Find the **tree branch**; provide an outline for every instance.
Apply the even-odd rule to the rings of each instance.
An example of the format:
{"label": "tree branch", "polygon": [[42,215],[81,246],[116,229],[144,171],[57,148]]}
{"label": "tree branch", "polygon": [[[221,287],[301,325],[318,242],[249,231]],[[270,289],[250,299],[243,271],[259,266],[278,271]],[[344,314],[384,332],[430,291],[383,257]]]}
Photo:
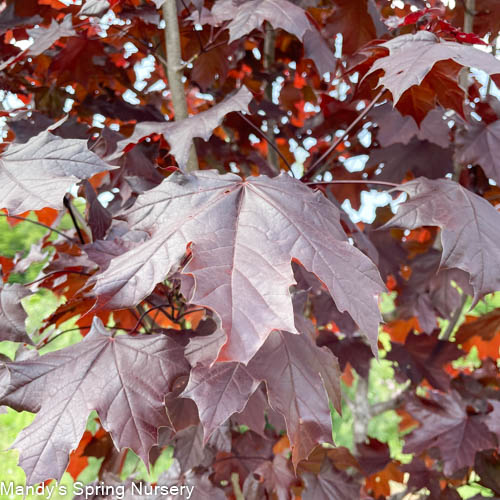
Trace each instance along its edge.
{"label": "tree branch", "polygon": [[[265,21],[265,26],[264,51],[263,58],[263,64],[264,70],[269,72],[275,61],[275,47],[276,35],[275,31],[269,22]],[[277,175],[280,171],[279,159],[278,157],[274,131],[276,124],[275,120],[268,118],[267,123],[267,134],[268,142],[271,148],[268,148],[267,156],[268,162]],[[268,101],[272,103],[272,84],[268,82],[265,89],[265,94]]]}
{"label": "tree branch", "polygon": [[465,0],[464,17],[464,24],[463,28],[465,33],[472,33],[473,29],[474,17],[476,13],[475,10],[475,0]]}
{"label": "tree branch", "polygon": [[[464,18],[463,31],[466,33],[472,33],[475,13],[475,0],[465,0],[464,5]],[[464,68],[460,75],[460,84],[463,88],[467,96],[467,92],[469,81],[469,69]]]}
{"label": "tree branch", "polygon": [[[175,120],[180,120],[188,117],[188,113],[187,104],[182,76],[183,69],[181,51],[180,36],[177,11],[176,0],[166,0],[162,7],[162,11],[165,22],[165,39],[167,58],[167,63],[166,68],[168,80],[175,116]],[[199,169],[194,142],[191,147],[189,157],[186,168],[186,172],[193,172]]]}
{"label": "tree branch", "polygon": [[368,425],[371,417],[370,406],[368,398],[368,379],[359,376],[353,403],[351,410],[354,418],[353,425],[353,436],[355,444],[359,444],[364,442],[366,438]]}
{"label": "tree branch", "polygon": [[323,153],[319,159],[315,161],[311,167],[306,171],[301,180],[305,182],[307,181],[316,175],[320,174],[324,168],[323,161],[342,143],[345,138],[368,113],[378,101],[385,91],[384,86],[366,107],[362,111],[358,116],[348,127],[340,137],[336,139],[332,145]]}

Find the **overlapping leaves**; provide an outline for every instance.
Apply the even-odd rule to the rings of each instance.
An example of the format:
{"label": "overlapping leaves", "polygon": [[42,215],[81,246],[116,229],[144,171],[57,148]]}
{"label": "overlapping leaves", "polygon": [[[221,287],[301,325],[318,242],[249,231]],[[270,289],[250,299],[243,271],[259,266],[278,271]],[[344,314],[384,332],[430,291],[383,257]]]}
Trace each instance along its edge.
{"label": "overlapping leaves", "polygon": [[[165,279],[178,265],[188,246],[192,244],[192,259],[181,272],[194,275],[196,285],[189,300],[193,303],[211,308],[221,317],[222,327],[228,338],[219,355],[219,360],[248,362],[264,342],[272,329],[296,332],[289,286],[294,284],[291,262],[295,259],[324,282],[340,311],[348,311],[375,350],[379,317],[377,295],[385,289],[375,266],[366,256],[349,244],[340,224],[338,210],[319,193],[313,193],[309,188],[285,175],[271,179],[263,176],[246,180],[232,174],[221,175],[208,171],[188,176],[173,175],[157,187],[144,194],[126,214],[131,229],[149,233],[151,237],[111,261],[109,267],[97,277],[93,292],[101,305],[113,308],[125,307],[137,304],[153,290],[155,284]],[[295,204],[288,203],[291,195]]]}
{"label": "overlapping leaves", "polygon": [[175,378],[187,371],[189,367],[183,356],[183,346],[164,335],[134,337],[121,335],[115,337],[96,319],[90,332],[82,342],[65,349],[23,361],[3,364],[0,374],[0,402],[19,411],[24,410],[38,413],[34,422],[21,432],[13,446],[20,450],[20,463],[26,473],[28,484],[34,484],[49,478],[60,478],[67,466],[69,452],[76,447],[85,429],[87,419],[91,411],[97,411],[105,429],[109,431],[117,448],[130,447],[147,463],[149,450],[157,441],[157,428],[168,424],[163,400]]}

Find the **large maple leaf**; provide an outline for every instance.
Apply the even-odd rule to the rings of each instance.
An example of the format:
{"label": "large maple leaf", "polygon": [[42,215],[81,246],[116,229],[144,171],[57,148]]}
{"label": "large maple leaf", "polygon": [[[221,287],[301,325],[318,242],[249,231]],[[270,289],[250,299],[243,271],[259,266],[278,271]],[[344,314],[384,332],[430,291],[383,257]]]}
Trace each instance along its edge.
{"label": "large maple leaf", "polygon": [[151,237],[120,256],[112,259],[108,269],[97,277],[93,292],[100,304],[115,308],[122,308],[137,304],[178,265],[188,245],[192,243],[192,259],[181,272],[194,275],[195,283],[190,302],[214,309],[222,320],[222,328],[229,337],[219,356],[219,360],[248,362],[258,350],[273,329],[296,332],[291,296],[289,287],[295,283],[291,263],[294,258],[324,283],[340,311],[348,311],[375,350],[379,319],[377,295],[385,289],[375,265],[349,242],[340,224],[340,212],[331,202],[285,174],[272,178],[261,176],[243,180],[235,174],[220,175],[213,171],[203,171],[188,176],[174,174],[153,189],[141,196],[126,215],[132,229],[147,232]]}
{"label": "large maple leaf", "polygon": [[68,189],[77,181],[88,178],[99,172],[117,168],[106,163],[94,153],[88,149],[86,140],[80,139],[64,139],[54,135],[48,131],[44,131],[23,144],[13,144],[0,156],[0,203],[3,208],[7,208],[11,214],[21,213],[30,210],[37,210],[47,207],[63,209],[63,198]]}
{"label": "large maple leaf", "polygon": [[386,73],[380,78],[379,83],[392,92],[394,104],[398,102],[404,92],[412,86],[420,84],[438,61],[450,59],[463,66],[477,68],[491,75],[500,73],[500,61],[490,54],[479,50],[473,47],[441,39],[429,31],[420,31],[415,34],[402,35],[380,45],[389,50],[389,55],[379,59],[374,63],[367,75],[381,69]]}
{"label": "large maple leaf", "polygon": [[384,227],[401,227],[412,229],[423,226],[439,226],[441,230],[441,238],[443,250],[440,265],[446,268],[458,268],[469,274],[470,283],[474,290],[475,300],[486,294],[500,290],[500,276],[498,272],[492,272],[500,267],[500,215],[496,209],[484,199],[469,191],[457,183],[446,179],[430,180],[422,177],[402,185],[398,189],[406,192],[411,199],[400,206],[397,213]]}
{"label": "large maple leaf", "polygon": [[38,358],[4,364],[0,373],[0,404],[7,405],[19,411],[24,410],[38,413],[32,424],[21,432],[12,447],[20,449],[20,464],[26,474],[28,484],[34,484],[49,478],[60,478],[68,464],[70,450],[75,449],[84,431],[89,413],[96,410],[104,427],[109,431],[117,448],[130,447],[147,463],[149,450],[157,441],[157,427],[169,425],[163,399],[175,378],[187,372],[188,365],[183,356],[183,346],[165,335],[114,336],[102,324],[99,319],[95,319],[91,330],[81,343],[44,355]]}
{"label": "large maple leaf", "polygon": [[118,142],[117,147],[117,152],[108,158],[111,160],[121,155],[126,146],[137,143],[143,138],[153,134],[162,134],[169,143],[171,148],[170,152],[175,158],[180,168],[183,169],[187,163],[193,138],[198,137],[207,141],[215,130],[222,122],[225,115],[237,111],[248,111],[248,105],[254,96],[246,87],[242,87],[238,92],[207,110],[182,120],[173,122],[142,122],[137,124],[131,136]]}
{"label": "large maple leaf", "polygon": [[321,74],[334,70],[335,64],[335,57],[323,38],[309,20],[305,10],[287,0],[251,0],[244,2],[238,2],[234,0],[222,0],[215,3],[210,14],[207,18],[207,22],[219,25],[226,21],[230,21],[227,27],[229,31],[229,43],[246,35],[256,29],[260,29],[266,20],[274,27],[282,29],[296,36],[304,44],[305,56],[313,60]]}

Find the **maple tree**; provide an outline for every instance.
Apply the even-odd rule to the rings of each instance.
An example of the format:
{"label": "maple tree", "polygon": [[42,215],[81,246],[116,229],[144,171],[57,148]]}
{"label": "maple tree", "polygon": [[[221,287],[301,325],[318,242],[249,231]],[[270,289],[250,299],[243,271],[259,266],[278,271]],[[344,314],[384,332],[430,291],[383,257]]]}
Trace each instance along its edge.
{"label": "maple tree", "polygon": [[[498,361],[500,344],[500,159],[499,61],[495,56],[500,4],[487,0],[469,2],[358,0],[3,0],[0,4],[0,80],[3,139],[0,145],[0,401],[2,418],[23,421],[10,444],[29,485],[68,478],[125,487],[132,499],[135,484],[194,487],[192,498],[285,499],[427,498],[435,500],[500,496],[500,378]],[[142,477],[128,467],[136,455],[150,469]]]}

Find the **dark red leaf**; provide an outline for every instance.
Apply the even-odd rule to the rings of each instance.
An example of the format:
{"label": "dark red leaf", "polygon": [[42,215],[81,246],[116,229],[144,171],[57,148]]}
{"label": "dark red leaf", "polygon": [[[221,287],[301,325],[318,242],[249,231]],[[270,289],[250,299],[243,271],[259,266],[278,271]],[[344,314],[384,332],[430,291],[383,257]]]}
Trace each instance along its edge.
{"label": "dark red leaf", "polygon": [[[188,246],[192,241],[193,258],[181,272],[194,275],[196,283],[190,302],[211,308],[222,318],[222,327],[228,338],[219,356],[219,360],[248,362],[274,328],[296,332],[289,286],[294,283],[291,262],[294,258],[324,282],[340,311],[348,311],[375,350],[379,317],[376,297],[384,288],[373,263],[360,252],[348,243],[339,222],[339,214],[336,208],[319,193],[315,193],[286,174],[272,179],[262,176],[244,181],[232,174],[221,176],[212,172],[201,172],[188,177],[174,174],[159,186],[141,196],[127,215],[131,228],[152,233],[151,238],[111,261],[107,270],[97,277],[93,294],[108,307],[119,308],[137,304],[178,265]],[[256,259],[261,262],[261,274],[256,273]],[[175,213],[177,218],[171,219],[169,213]],[[214,238],[216,228],[220,234]],[[291,195],[295,203],[290,204]]]}
{"label": "dark red leaf", "polygon": [[93,410],[97,411],[104,427],[109,431],[118,448],[131,447],[147,464],[149,450],[157,441],[158,427],[169,425],[164,406],[164,397],[176,377],[187,371],[187,364],[182,355],[184,347],[165,335],[137,336],[120,335],[115,337],[96,318],[91,330],[81,342],[70,347],[33,359],[5,364],[2,368],[0,402],[20,411],[25,410],[38,413],[34,422],[20,433],[12,447],[20,449],[20,464],[26,473],[27,484],[35,484],[50,478],[60,479],[68,463],[69,452],[76,447],[85,429],[88,414]]}

